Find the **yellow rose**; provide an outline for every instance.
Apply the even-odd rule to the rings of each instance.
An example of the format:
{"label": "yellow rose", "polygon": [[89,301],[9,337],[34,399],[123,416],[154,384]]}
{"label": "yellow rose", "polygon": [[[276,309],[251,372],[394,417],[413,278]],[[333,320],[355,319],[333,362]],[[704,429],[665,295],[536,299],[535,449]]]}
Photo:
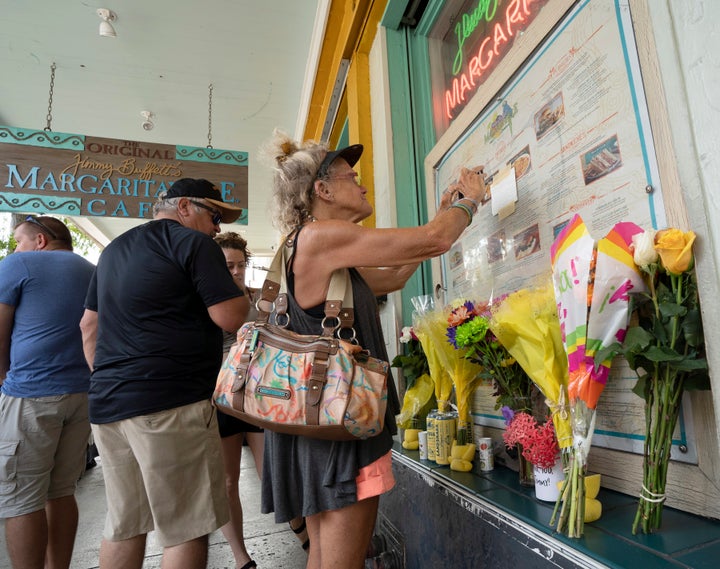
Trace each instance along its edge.
{"label": "yellow rose", "polygon": [[660,231],[656,234],[655,243],[655,247],[661,259],[662,264],[667,271],[672,274],[678,275],[690,269],[693,265],[693,261],[692,246],[696,236],[692,230],[684,233],[680,230],[675,228]]}

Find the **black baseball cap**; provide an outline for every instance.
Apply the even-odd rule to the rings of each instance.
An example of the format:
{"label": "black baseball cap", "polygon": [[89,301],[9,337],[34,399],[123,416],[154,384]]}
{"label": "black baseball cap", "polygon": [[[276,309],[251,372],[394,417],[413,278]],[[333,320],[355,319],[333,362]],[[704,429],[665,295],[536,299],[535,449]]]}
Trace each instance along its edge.
{"label": "black baseball cap", "polygon": [[330,166],[337,158],[342,158],[346,160],[348,164],[352,167],[357,163],[361,156],[364,148],[362,144],[356,144],[344,148],[328,152],[319,167],[315,178],[321,178],[325,177]]}
{"label": "black baseball cap", "polygon": [[177,180],[171,185],[163,199],[168,199],[181,197],[196,198],[201,198],[213,204],[220,210],[222,215],[221,222],[226,223],[230,223],[236,221],[243,212],[243,208],[224,202],[220,192],[211,182],[205,179],[182,178]]}

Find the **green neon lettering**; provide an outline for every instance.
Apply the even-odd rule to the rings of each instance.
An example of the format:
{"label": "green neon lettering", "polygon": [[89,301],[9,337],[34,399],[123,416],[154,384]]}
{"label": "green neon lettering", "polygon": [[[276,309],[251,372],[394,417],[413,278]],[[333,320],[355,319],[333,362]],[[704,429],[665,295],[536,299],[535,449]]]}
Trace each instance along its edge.
{"label": "green neon lettering", "polygon": [[453,75],[457,75],[462,68],[464,56],[463,51],[463,47],[465,42],[474,32],[483,18],[488,23],[494,18],[497,11],[498,0],[479,0],[478,4],[475,9],[470,12],[462,14],[454,30],[458,40],[458,50],[454,59],[452,71]]}

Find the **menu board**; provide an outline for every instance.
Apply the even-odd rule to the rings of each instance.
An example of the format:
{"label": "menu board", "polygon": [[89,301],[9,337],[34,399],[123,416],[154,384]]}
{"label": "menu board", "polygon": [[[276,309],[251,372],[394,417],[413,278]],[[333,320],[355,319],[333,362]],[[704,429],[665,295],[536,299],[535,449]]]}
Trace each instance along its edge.
{"label": "menu board", "polygon": [[[666,224],[659,177],[627,2],[608,0],[584,0],[573,9],[506,86],[436,165],[436,196],[457,180],[461,168],[483,166],[489,189],[472,223],[441,262],[447,300],[462,298],[484,300],[538,284],[547,284],[551,278],[550,247],[556,236],[575,214],[580,214],[594,239],[601,239],[619,221],[632,221],[644,228],[663,228]],[[618,358],[599,404],[594,444],[641,453],[644,427],[643,400],[630,391],[636,380],[635,374]],[[484,384],[476,393],[473,415],[479,424],[502,426],[500,412],[493,409],[492,387]],[[672,453],[675,460],[697,461],[686,407],[677,429]]]}

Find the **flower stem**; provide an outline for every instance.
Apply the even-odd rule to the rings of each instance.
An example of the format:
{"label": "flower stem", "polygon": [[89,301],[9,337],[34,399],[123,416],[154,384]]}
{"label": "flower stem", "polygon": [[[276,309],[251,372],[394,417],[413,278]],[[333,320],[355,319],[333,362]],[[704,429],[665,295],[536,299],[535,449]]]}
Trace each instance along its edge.
{"label": "flower stem", "polygon": [[[678,418],[684,384],[685,373],[673,368],[670,361],[654,362],[652,371],[646,378],[645,394],[646,436],[644,445],[643,486],[637,512],[632,527],[632,533],[636,534],[639,528],[646,534],[661,527],[662,514],[669,462],[672,446],[672,437]],[[676,306],[682,306],[684,298],[684,276],[670,274],[670,288]],[[681,314],[674,314],[669,320],[669,349],[675,350],[681,335]],[[654,273],[649,282],[656,323],[661,323],[663,317],[660,309],[654,282]],[[656,345],[660,346],[661,342],[656,337]],[[687,353],[687,345],[683,351]]]}

